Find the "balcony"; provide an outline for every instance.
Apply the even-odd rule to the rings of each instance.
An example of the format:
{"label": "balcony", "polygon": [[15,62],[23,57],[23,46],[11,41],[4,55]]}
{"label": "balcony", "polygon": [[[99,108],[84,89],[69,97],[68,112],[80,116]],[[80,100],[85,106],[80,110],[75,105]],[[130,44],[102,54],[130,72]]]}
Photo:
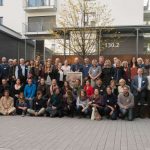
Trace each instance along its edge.
{"label": "balcony", "polygon": [[30,12],[45,11],[50,11],[55,12],[57,9],[57,0],[25,0],[24,3],[24,9],[26,12]]}
{"label": "balcony", "polygon": [[30,23],[24,23],[23,26],[23,31],[24,35],[28,36],[29,37],[45,36],[49,36],[51,35],[50,31],[54,28],[57,26],[56,25],[49,22],[32,22]]}

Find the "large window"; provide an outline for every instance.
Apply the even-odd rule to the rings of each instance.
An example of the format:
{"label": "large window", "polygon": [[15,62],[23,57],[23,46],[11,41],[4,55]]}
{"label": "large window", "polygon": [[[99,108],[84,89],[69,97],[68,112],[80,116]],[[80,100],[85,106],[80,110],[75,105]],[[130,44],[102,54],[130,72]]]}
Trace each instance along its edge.
{"label": "large window", "polygon": [[52,28],[56,26],[56,16],[45,16],[43,17],[29,17],[28,20],[28,32],[40,32],[47,31]]}
{"label": "large window", "polygon": [[0,0],[0,6],[3,6],[3,0]]}
{"label": "large window", "polygon": [[56,0],[28,0],[28,7],[34,7],[47,6],[54,5],[55,1]]}
{"label": "large window", "polygon": [[3,24],[3,17],[0,17],[0,24]]}

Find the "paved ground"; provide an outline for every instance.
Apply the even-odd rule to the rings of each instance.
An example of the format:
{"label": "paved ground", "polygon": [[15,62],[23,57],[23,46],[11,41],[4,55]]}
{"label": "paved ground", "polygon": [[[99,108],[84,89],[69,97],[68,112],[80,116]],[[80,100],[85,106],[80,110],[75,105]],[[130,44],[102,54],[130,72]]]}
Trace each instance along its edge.
{"label": "paved ground", "polygon": [[150,150],[150,119],[136,119],[135,121],[131,122],[119,120],[117,121],[106,120],[98,121],[92,121],[87,119],[67,118],[44,118],[22,117],[18,116],[12,117],[6,117],[0,116],[0,150]]}

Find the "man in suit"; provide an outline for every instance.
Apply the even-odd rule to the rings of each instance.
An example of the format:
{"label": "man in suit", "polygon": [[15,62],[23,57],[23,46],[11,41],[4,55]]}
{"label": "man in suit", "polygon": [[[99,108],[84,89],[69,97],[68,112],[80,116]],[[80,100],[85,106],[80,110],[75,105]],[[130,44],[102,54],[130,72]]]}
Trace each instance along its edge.
{"label": "man in suit", "polygon": [[20,64],[16,66],[15,71],[15,76],[17,80],[18,78],[21,79],[22,83],[25,84],[27,79],[28,73],[28,66],[25,65],[25,61],[22,57],[20,60]]}
{"label": "man in suit", "polygon": [[143,75],[143,68],[138,68],[137,74],[139,75],[135,76],[133,80],[132,81],[132,85],[133,93],[135,100],[135,105],[136,111],[135,109],[136,115],[137,117],[142,115],[141,112],[142,106],[146,105],[145,104],[146,94],[148,82],[147,78],[144,76]]}

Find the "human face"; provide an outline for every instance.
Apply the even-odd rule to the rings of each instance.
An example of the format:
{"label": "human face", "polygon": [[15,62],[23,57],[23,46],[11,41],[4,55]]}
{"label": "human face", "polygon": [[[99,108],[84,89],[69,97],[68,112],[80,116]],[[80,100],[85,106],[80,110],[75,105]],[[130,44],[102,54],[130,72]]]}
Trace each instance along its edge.
{"label": "human face", "polygon": [[125,95],[129,93],[129,91],[127,87],[124,87],[123,90],[123,94]]}
{"label": "human face", "polygon": [[24,96],[23,92],[22,91],[19,95],[20,98],[23,98]]}
{"label": "human face", "polygon": [[5,85],[7,84],[7,80],[6,79],[2,79],[2,84]]}
{"label": "human face", "polygon": [[31,85],[32,84],[32,80],[30,79],[28,79],[28,84]]}
{"label": "human face", "polygon": [[7,60],[6,57],[2,57],[2,63],[6,63]]}
{"label": "human face", "polygon": [[101,56],[99,58],[99,64],[103,64],[104,62],[104,58],[105,57]]}
{"label": "human face", "polygon": [[111,88],[108,87],[106,90],[107,94],[110,95],[112,94],[112,92]]}
{"label": "human face", "polygon": [[97,85],[101,85],[102,84],[102,80],[100,79],[99,78],[96,82]]}
{"label": "human face", "polygon": [[40,80],[41,85],[44,85],[45,84],[45,80],[43,79]]}
{"label": "human face", "polygon": [[120,67],[120,61],[116,61],[116,67]]}
{"label": "human face", "polygon": [[111,66],[111,64],[109,60],[106,60],[104,64],[104,66]]}
{"label": "human face", "polygon": [[62,68],[62,64],[60,62],[58,65],[58,69],[61,69]]}
{"label": "human face", "polygon": [[68,65],[68,61],[66,59],[64,62],[64,65],[68,66],[66,65]]}
{"label": "human face", "polygon": [[86,81],[86,86],[89,86],[90,84],[90,82],[88,81]]}
{"label": "human face", "polygon": [[24,65],[25,62],[24,59],[20,59],[20,64]]}
{"label": "human face", "polygon": [[16,85],[17,83],[19,86],[20,82],[20,79],[17,79],[16,81]]}
{"label": "human face", "polygon": [[75,82],[77,86],[80,86],[80,82],[81,81],[77,80]]}
{"label": "human face", "polygon": [[55,64],[58,64],[60,61],[60,59],[58,58],[55,59]]}
{"label": "human face", "polygon": [[4,96],[9,97],[9,93],[10,92],[6,91],[4,92]]}
{"label": "human face", "polygon": [[89,64],[89,59],[87,58],[85,58],[84,61],[85,64]]}
{"label": "human face", "polygon": [[125,81],[124,80],[120,80],[119,84],[120,86],[124,86],[125,85]]}
{"label": "human face", "polygon": [[68,86],[68,82],[64,82],[64,86],[67,87]]}
{"label": "human face", "polygon": [[139,76],[142,76],[143,72],[143,69],[141,68],[139,68],[137,73],[138,73]]}
{"label": "human face", "polygon": [[34,66],[32,65],[34,65],[34,61],[32,59],[30,62],[30,65]]}
{"label": "human face", "polygon": [[74,63],[77,64],[79,63],[79,58],[77,56],[74,60]]}
{"label": "human face", "polygon": [[95,66],[97,65],[97,61],[96,60],[92,60],[92,65]]}
{"label": "human face", "polygon": [[13,65],[17,65],[17,60],[15,58],[13,61]]}
{"label": "human face", "polygon": [[140,57],[138,60],[137,58],[137,63],[140,64],[142,64],[142,59]]}
{"label": "human face", "polygon": [[55,79],[52,80],[52,84],[53,86],[58,85],[55,83],[57,83]]}
{"label": "human face", "polygon": [[94,95],[98,96],[99,94],[99,93],[98,89],[95,89],[94,91]]}
{"label": "human face", "polygon": [[81,91],[81,97],[84,97],[85,95],[84,91]]}
{"label": "human face", "polygon": [[35,61],[35,65],[38,66],[39,65],[39,61]]}
{"label": "human face", "polygon": [[136,62],[136,58],[134,56],[132,59],[132,63],[135,63]]}

